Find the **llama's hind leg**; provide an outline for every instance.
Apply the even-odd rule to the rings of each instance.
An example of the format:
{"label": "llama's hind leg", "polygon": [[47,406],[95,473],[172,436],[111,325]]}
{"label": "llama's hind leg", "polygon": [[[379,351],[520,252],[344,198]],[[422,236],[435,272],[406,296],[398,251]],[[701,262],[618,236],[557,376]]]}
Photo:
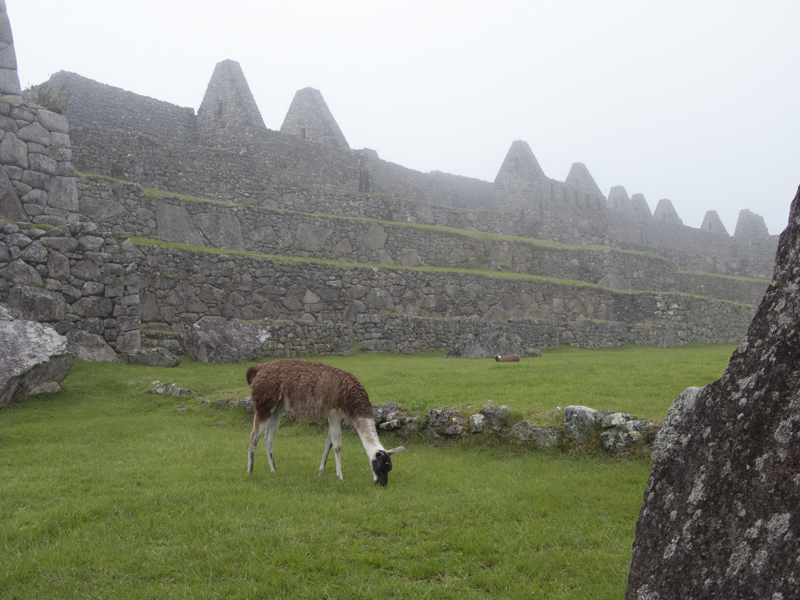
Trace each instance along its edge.
{"label": "llama's hind leg", "polygon": [[330,426],[329,428],[328,435],[326,440],[324,452],[319,470],[320,477],[323,474],[330,451],[333,445],[331,437]]}
{"label": "llama's hind leg", "polygon": [[285,407],[285,403],[283,398],[275,407],[266,423],[266,431],[264,439],[265,447],[271,472],[275,472],[276,471],[273,453],[273,441],[281,420]]}
{"label": "llama's hind leg", "polygon": [[253,469],[255,452],[259,438],[265,430],[267,426],[268,420],[264,415],[256,411],[254,417],[254,424],[250,435],[247,472],[252,473]]}

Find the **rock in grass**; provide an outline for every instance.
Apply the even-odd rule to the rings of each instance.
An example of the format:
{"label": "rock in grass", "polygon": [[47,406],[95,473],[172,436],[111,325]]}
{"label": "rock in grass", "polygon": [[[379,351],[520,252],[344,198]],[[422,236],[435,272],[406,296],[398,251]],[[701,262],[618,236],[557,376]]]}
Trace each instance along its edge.
{"label": "rock in grass", "polygon": [[780,236],[773,281],[767,290],[745,336],[720,379],[702,388],[688,388],[674,401],[654,443],[653,466],[637,524],[626,600],[687,600],[711,598],[762,598],[771,600],[797,598],[800,587],[800,407],[800,189],[792,204],[788,228]]}
{"label": "rock in grass", "polygon": [[263,355],[265,351],[265,344],[271,336],[266,327],[245,323],[230,321],[222,317],[204,317],[189,327],[183,337],[184,345],[191,357],[199,362],[208,363],[231,364],[247,360],[253,360]]}
{"label": "rock in grass", "polygon": [[154,348],[147,348],[135,351],[125,356],[129,363],[139,365],[148,366],[165,367],[169,368],[177,366],[180,362],[180,358],[166,349],[159,347]]}
{"label": "rock in grass", "polygon": [[583,441],[593,434],[596,424],[595,416],[596,410],[585,406],[573,405],[564,408],[564,417],[563,432],[566,437],[579,441]]}
{"label": "rock in grass", "polygon": [[517,441],[522,442],[532,441],[537,447],[547,447],[557,445],[557,435],[555,430],[550,428],[541,428],[535,427],[531,421],[523,420],[512,426],[510,431],[511,437]]}
{"label": "rock in grass", "polygon": [[65,379],[73,364],[74,357],[67,349],[67,339],[50,327],[35,322],[14,318],[6,308],[0,306],[0,408],[12,401],[18,401],[33,395],[55,392],[60,389],[58,384]]}
{"label": "rock in grass", "polygon": [[493,429],[498,430],[506,426],[507,424],[510,413],[508,406],[503,405],[498,407],[490,406],[485,406],[480,412],[491,426]]}

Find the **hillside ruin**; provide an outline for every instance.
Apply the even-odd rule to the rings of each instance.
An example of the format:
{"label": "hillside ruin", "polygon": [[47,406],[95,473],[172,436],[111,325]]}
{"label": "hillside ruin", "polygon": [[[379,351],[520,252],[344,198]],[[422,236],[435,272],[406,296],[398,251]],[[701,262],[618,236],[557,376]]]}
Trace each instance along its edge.
{"label": "hillside ruin", "polygon": [[[709,210],[700,230],[684,225],[669,200],[661,200],[652,214],[645,198],[616,185],[605,198],[586,166],[576,161],[563,183],[546,176],[527,142],[514,140],[493,182],[438,172],[422,173],[382,160],[374,149],[351,149],[319,90],[307,88],[297,91],[279,131],[267,129],[239,64],[229,59],[217,64],[197,112],[61,71],[32,90],[20,91],[15,57],[0,74],[0,214],[7,222],[0,235],[0,302],[31,316],[30,297],[55,308],[32,315],[71,336],[127,355],[145,344],[169,343],[205,315],[238,320],[265,320],[279,332],[268,351],[277,355],[352,351],[353,340],[364,350],[403,352],[450,348],[466,340],[500,330],[524,334],[527,346],[539,349],[565,343],[594,347],[627,343],[673,346],[693,341],[738,342],[770,280],[778,236],[769,236],[762,217],[743,210],[733,236],[728,233],[715,211]],[[41,89],[69,97],[62,115],[41,104]],[[3,29],[6,56],[14,56],[10,25]]]}

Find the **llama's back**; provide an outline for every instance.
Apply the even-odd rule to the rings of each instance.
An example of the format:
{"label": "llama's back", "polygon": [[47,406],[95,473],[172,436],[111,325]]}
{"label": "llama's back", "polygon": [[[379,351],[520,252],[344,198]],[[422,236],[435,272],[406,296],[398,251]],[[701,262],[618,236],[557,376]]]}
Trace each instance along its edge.
{"label": "llama's back", "polygon": [[252,397],[255,407],[259,412],[272,410],[283,395],[288,399],[288,408],[299,418],[306,419],[320,419],[338,413],[349,420],[362,417],[372,417],[372,407],[365,389],[355,376],[347,372],[317,362],[291,359],[283,359],[248,368],[247,378],[251,385]]}

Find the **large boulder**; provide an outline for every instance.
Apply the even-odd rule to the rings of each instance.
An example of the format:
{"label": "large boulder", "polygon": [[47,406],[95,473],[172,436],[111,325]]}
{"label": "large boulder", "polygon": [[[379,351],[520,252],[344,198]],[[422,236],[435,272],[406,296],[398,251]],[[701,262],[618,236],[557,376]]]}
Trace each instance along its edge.
{"label": "large boulder", "polygon": [[74,358],[67,350],[67,339],[48,326],[34,322],[15,318],[8,309],[0,306],[0,406],[37,394],[55,392],[60,389],[58,384],[65,379],[72,366]]}
{"label": "large boulder", "polygon": [[214,363],[231,364],[242,361],[253,360],[265,354],[265,343],[271,337],[267,327],[245,323],[230,321],[222,317],[204,317],[187,329],[183,337],[184,345],[188,354],[195,360],[205,363]]}
{"label": "large boulder", "polygon": [[630,600],[653,600],[715,598],[751,598],[782,599],[797,598],[800,585],[800,389],[800,191],[792,204],[789,225],[780,237],[773,282],[767,291],[748,330],[721,379],[702,388],[688,388],[674,402],[654,443],[653,466],[637,525],[626,598]]}
{"label": "large boulder", "polygon": [[447,353],[444,357],[453,358],[466,358],[471,359],[488,358],[492,358],[498,355],[513,354],[520,356],[526,356],[526,349],[522,338],[518,334],[503,332],[494,332],[460,344]]}

